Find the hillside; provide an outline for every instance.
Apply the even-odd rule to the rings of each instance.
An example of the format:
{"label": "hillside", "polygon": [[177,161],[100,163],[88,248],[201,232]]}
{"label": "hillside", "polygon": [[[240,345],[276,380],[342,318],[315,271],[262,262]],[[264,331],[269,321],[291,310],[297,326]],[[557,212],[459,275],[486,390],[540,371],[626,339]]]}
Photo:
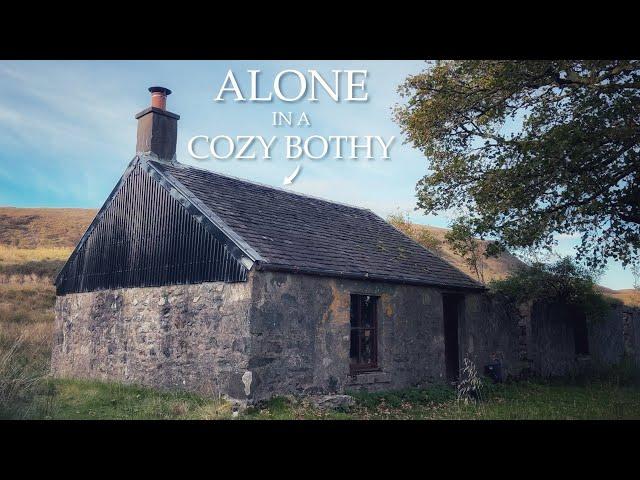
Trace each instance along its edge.
{"label": "hillside", "polygon": [[28,208],[0,207],[0,283],[36,283],[42,280],[49,281],[54,277],[63,265],[95,214],[94,209],[57,208]]}
{"label": "hillside", "polygon": [[96,209],[58,208],[28,208],[0,207],[0,244],[23,249],[62,247],[73,248],[80,238],[95,215]]}
{"label": "hillside", "polygon": [[[459,269],[476,279],[476,273],[467,265],[462,257],[455,253],[444,237],[449,229],[411,223],[401,214],[390,215],[388,220],[392,225]],[[506,252],[497,257],[487,258],[482,257],[482,273],[485,283],[498,279],[504,278],[511,272],[524,265],[518,258]],[[486,247],[487,243],[480,241],[480,252]]]}
{"label": "hillside", "polygon": [[[506,252],[495,258],[488,258],[483,260],[484,264],[484,278],[485,282],[489,282],[493,280],[505,278],[511,272],[525,264],[512,254]],[[461,257],[453,252],[448,244],[445,240],[445,235],[448,231],[448,229],[430,226],[414,225],[414,228],[423,229],[439,241],[439,245],[434,252],[461,270],[475,278],[474,273],[465,263]]]}

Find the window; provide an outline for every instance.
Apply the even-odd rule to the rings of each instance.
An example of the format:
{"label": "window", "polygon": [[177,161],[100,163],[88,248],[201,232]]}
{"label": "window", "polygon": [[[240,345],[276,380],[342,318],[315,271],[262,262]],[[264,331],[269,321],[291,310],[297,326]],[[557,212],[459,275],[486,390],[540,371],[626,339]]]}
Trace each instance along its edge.
{"label": "window", "polygon": [[367,295],[363,295],[351,294],[350,321],[351,328],[350,337],[351,341],[350,348],[350,367],[352,373],[377,369],[377,305],[378,297]]}

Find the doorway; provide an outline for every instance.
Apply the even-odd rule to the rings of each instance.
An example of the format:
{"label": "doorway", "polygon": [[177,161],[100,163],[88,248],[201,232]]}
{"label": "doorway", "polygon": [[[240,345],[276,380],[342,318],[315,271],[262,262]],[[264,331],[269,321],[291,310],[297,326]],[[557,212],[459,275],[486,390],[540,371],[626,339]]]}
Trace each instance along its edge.
{"label": "doorway", "polygon": [[574,342],[576,355],[585,356],[589,356],[589,351],[588,330],[586,318],[586,314],[581,309],[574,307],[571,311],[571,316],[573,323]]}
{"label": "doorway", "polygon": [[449,294],[443,294],[443,313],[446,373],[447,380],[451,382],[457,381],[459,376],[459,319],[463,297],[461,295]]}

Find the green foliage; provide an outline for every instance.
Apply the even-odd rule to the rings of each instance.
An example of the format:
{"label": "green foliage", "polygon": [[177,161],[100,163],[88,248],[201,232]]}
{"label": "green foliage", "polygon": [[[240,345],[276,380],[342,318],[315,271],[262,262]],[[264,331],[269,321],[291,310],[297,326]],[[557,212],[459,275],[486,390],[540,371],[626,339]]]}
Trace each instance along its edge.
{"label": "green foliage", "polygon": [[459,211],[475,219],[472,233],[478,237],[488,236],[511,248],[550,248],[555,244],[554,234],[582,235],[577,258],[591,266],[604,265],[608,258],[619,260],[625,265],[637,259],[640,243],[640,132],[637,119],[640,115],[640,61],[494,61],[433,61],[424,72],[408,77],[399,89],[408,102],[396,108],[396,119],[409,141],[429,158],[429,173],[418,182],[418,206],[428,213]]}
{"label": "green foliage", "polygon": [[443,385],[435,385],[425,389],[421,389],[415,388],[389,392],[372,393],[362,392],[352,392],[351,395],[356,399],[356,404],[360,407],[370,409],[376,409],[382,406],[388,406],[392,408],[399,408],[406,404],[419,404],[442,403],[455,399],[455,391],[450,387]]}
{"label": "green foliage", "polygon": [[563,303],[576,306],[583,310],[591,318],[600,318],[608,310],[608,304],[604,297],[595,288],[596,284],[592,273],[584,267],[579,265],[569,257],[565,257],[554,263],[549,264],[535,263],[530,266],[526,266],[514,272],[507,278],[491,282],[489,286],[492,291],[502,294],[516,302],[526,302]]}

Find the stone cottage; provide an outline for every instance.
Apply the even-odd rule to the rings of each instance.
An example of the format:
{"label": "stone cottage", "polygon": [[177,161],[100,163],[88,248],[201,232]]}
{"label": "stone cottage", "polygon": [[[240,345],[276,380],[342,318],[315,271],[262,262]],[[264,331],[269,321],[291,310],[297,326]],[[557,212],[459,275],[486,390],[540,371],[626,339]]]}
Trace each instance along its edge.
{"label": "stone cottage", "polygon": [[506,372],[516,372],[529,357],[527,343],[540,333],[531,327],[531,309],[525,315],[487,296],[484,287],[388,224],[371,211],[242,180],[181,164],[176,161],[177,115],[166,110],[167,88],[151,87],[153,105],[138,114],[137,152],[56,279],[55,335],[51,366],[55,375],[115,380],[166,388],[180,388],[252,402],[278,394],[326,394],[358,389],[396,389],[456,379],[463,355],[470,355],[481,366],[499,360]]}

